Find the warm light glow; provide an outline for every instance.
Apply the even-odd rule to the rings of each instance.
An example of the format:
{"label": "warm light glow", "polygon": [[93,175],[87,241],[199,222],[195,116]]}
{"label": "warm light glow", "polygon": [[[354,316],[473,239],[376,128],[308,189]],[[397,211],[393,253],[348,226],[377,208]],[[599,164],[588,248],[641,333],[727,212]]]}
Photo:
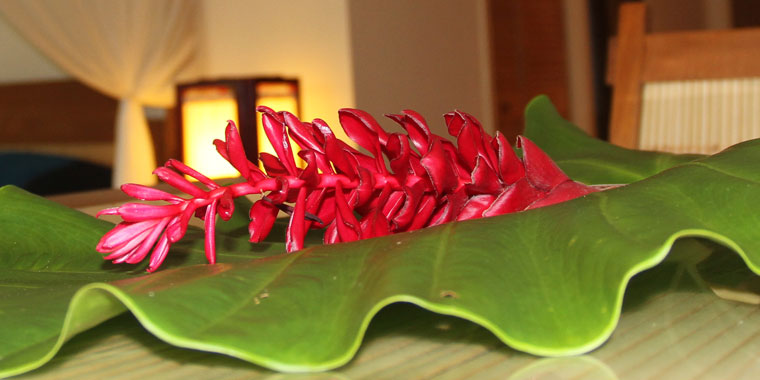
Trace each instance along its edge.
{"label": "warm light glow", "polygon": [[213,143],[214,139],[224,140],[224,132],[227,120],[232,120],[238,123],[238,107],[234,94],[229,88],[221,86],[209,86],[205,87],[186,89],[182,95],[182,106],[184,163],[211,178],[238,177],[239,173],[225,160],[217,153]]}
{"label": "warm light glow", "polygon": [[[256,106],[264,105],[276,111],[289,111],[298,117],[298,102],[296,89],[294,85],[290,83],[261,81],[257,83],[256,88],[257,97],[256,100]],[[257,125],[258,147],[259,153],[264,152],[277,156],[275,152],[262,127],[261,114],[257,112]],[[298,145],[290,138],[290,143],[293,150],[296,163],[299,167],[304,167],[304,161],[296,154],[299,150]]]}

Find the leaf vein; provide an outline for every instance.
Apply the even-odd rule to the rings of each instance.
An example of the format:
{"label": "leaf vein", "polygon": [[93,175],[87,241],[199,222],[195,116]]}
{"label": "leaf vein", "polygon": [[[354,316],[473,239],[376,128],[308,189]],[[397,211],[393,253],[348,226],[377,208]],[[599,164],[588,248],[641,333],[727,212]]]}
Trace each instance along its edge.
{"label": "leaf vein", "polygon": [[219,315],[215,318],[207,323],[201,328],[194,331],[192,335],[197,336],[205,332],[230,316],[236,314],[242,309],[250,304],[252,299],[263,290],[276,281],[286,272],[299,257],[303,256],[312,249],[306,248],[299,251],[284,255],[285,257],[293,257],[289,260],[280,268],[267,280],[262,282],[262,286],[256,288],[251,292],[249,297],[241,297],[242,301],[243,301],[231,308],[225,313]]}
{"label": "leaf vein", "polygon": [[436,300],[436,296],[441,292],[438,288],[440,277],[439,275],[440,271],[441,263],[444,257],[449,250],[445,248],[449,246],[450,237],[454,235],[453,231],[458,223],[447,223],[444,231],[439,236],[443,236],[438,245],[435,255],[432,268],[430,294],[429,296],[431,300]]}
{"label": "leaf vein", "polygon": [[696,161],[689,164],[702,167],[707,169],[742,181],[760,185],[760,181],[753,180],[748,178],[742,177],[736,174],[731,173],[724,170],[719,169],[708,164],[702,161]]}

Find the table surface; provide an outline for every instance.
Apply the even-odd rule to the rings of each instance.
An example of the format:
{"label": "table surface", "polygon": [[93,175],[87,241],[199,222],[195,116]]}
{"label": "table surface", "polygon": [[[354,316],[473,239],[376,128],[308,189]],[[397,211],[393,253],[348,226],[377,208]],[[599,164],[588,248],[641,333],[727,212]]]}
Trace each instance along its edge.
{"label": "table surface", "polygon": [[[438,315],[409,304],[396,304],[383,309],[372,321],[359,352],[349,364],[331,372],[314,374],[279,374],[240,360],[221,355],[173,347],[159,340],[143,329],[131,315],[124,314],[72,338],[48,364],[23,376],[32,379],[56,379],[67,378],[90,379],[204,378],[225,379],[494,379],[755,379],[760,377],[760,315],[757,305],[723,299],[708,291],[701,290],[686,279],[668,281],[669,285],[655,291],[649,287],[636,287],[656,277],[668,275],[663,271],[643,274],[634,278],[627,292],[620,321],[611,338],[601,347],[585,355],[566,358],[540,358],[512,350],[480,326],[454,317]],[[92,214],[103,206],[123,199],[115,191],[86,193],[52,198]],[[754,294],[745,294],[752,301]]]}

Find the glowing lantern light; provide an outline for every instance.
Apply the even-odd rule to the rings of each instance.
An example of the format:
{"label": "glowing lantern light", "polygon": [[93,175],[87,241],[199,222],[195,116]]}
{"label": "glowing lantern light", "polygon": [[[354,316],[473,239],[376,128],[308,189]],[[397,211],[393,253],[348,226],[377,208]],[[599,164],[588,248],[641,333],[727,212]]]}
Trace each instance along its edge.
{"label": "glowing lantern light", "polygon": [[248,79],[230,79],[182,84],[177,86],[177,113],[183,153],[183,162],[212,178],[238,177],[238,173],[231,165],[218,155],[211,141],[215,139],[224,139],[224,130],[227,120],[232,120],[237,124],[248,157],[254,162],[260,152],[275,154],[261,126],[261,117],[254,111],[257,106],[264,105],[278,111],[289,111],[299,117],[298,81],[275,78],[250,78]]}

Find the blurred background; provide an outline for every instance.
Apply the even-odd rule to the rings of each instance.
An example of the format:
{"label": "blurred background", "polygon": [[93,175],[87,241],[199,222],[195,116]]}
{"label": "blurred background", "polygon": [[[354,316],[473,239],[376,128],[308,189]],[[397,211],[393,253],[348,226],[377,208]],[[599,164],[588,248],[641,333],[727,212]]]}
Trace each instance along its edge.
{"label": "blurred background", "polygon": [[[295,111],[302,120],[321,118],[338,130],[337,109],[350,106],[371,112],[388,129],[397,128],[381,115],[413,109],[425,116],[435,133],[446,135],[442,114],[457,109],[475,115],[489,132],[501,131],[512,140],[523,128],[523,109],[534,96],[546,93],[564,116],[594,136],[607,138],[611,94],[605,80],[608,41],[615,33],[619,0],[299,0],[281,1],[249,0],[135,1],[129,6],[118,2],[6,0],[0,3],[0,167],[7,183],[38,181],[39,193],[50,193],[51,182],[59,185],[53,192],[78,190],[60,184],[93,180],[92,188],[128,182],[152,183],[151,169],[171,157],[189,158],[182,138],[190,133],[182,119],[183,98],[176,86],[225,80],[287,79],[297,81]],[[646,0],[651,12],[649,31],[734,28],[760,24],[760,6],[753,0]],[[58,161],[32,163],[31,154],[57,157]],[[223,131],[226,118],[206,127]],[[255,106],[238,103],[238,107],[251,110]]]}

